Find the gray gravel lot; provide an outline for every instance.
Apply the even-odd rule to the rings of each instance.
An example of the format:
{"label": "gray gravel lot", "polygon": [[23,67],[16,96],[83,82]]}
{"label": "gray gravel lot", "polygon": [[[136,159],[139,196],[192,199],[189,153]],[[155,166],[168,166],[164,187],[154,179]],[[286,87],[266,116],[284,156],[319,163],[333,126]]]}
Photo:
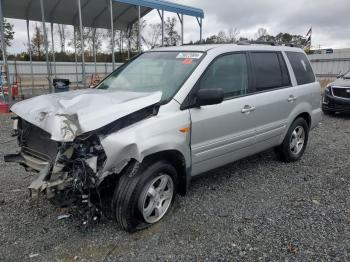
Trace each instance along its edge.
{"label": "gray gravel lot", "polygon": [[3,154],[16,151],[16,142],[2,144],[10,138],[10,116],[0,116],[0,261],[103,261],[128,260],[137,261],[186,261],[193,260],[230,261],[234,260],[267,261],[283,260],[300,261],[309,260],[350,261],[350,116],[325,117],[320,127],[311,133],[308,149],[301,161],[291,164],[285,164],[277,161],[272,151],[268,151],[215,170],[200,178],[194,180],[187,196],[178,198],[171,214],[152,228],[133,234],[124,233],[111,221],[104,219],[92,229],[84,230],[78,227],[79,220],[74,216],[67,219],[57,220],[58,215],[65,214],[67,210],[54,209],[45,199],[34,201],[28,199],[27,187],[34,176],[15,164],[3,164]]}

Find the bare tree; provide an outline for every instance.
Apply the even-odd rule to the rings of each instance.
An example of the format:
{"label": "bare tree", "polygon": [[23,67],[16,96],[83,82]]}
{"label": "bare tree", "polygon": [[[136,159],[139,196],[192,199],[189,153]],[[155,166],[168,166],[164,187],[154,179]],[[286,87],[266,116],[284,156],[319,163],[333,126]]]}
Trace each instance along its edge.
{"label": "bare tree", "polygon": [[238,41],[238,37],[240,33],[240,31],[236,28],[230,28],[228,32],[227,41],[227,43],[236,43]]}
{"label": "bare tree", "polygon": [[155,24],[151,24],[149,25],[150,29],[150,32],[148,37],[146,41],[148,48],[152,49],[161,45],[159,42],[159,40],[161,36],[161,32],[162,28],[161,23],[157,23]]}
{"label": "bare tree", "polygon": [[66,40],[68,32],[66,28],[66,25],[60,24],[56,25],[58,26],[57,31],[59,35],[60,43],[61,52],[64,53],[65,53],[66,49],[65,51],[66,44]]}
{"label": "bare tree", "polygon": [[43,57],[44,49],[45,51],[44,42],[44,36],[43,34],[42,29],[36,22],[34,26],[34,31],[33,35],[31,39],[31,44],[33,55],[40,59]]}
{"label": "bare tree", "polygon": [[[114,42],[115,52],[118,48],[120,53],[121,51],[122,53],[123,45],[122,40],[125,36],[125,32],[121,30],[115,29],[114,30]],[[112,32],[110,29],[103,35],[108,38],[109,38],[109,48],[112,49]]]}
{"label": "bare tree", "polygon": [[[91,42],[93,31],[95,30],[92,28],[84,27],[83,30],[83,36],[84,44],[83,48],[85,53],[85,49],[88,48],[89,55],[90,54],[92,54],[92,40]],[[80,28],[78,27],[77,26],[75,30],[76,32],[76,46],[77,51],[81,53],[82,49],[82,46],[80,34]],[[70,40],[68,44],[70,46],[74,47],[74,33],[73,36]]]}
{"label": "bare tree", "polygon": [[222,30],[221,32],[220,30],[217,36],[217,43],[227,43],[227,37],[226,32]]}
{"label": "bare tree", "polygon": [[[130,47],[131,51],[137,51],[138,47],[138,31],[139,25],[138,27],[138,22],[137,22],[133,24],[130,31],[126,34],[125,33],[127,40],[128,38],[128,46]],[[147,25],[145,20],[142,20],[141,27],[141,32],[143,32]],[[141,50],[142,48],[142,43],[146,43],[145,39],[143,37],[141,40]]]}
{"label": "bare tree", "polygon": [[86,47],[89,54],[91,57],[93,54],[94,50],[94,48],[96,53],[100,52],[102,49],[102,43],[105,36],[104,31],[103,33],[102,29],[90,28],[86,28],[85,31],[85,37],[84,46]]}
{"label": "bare tree", "polygon": [[255,35],[255,39],[262,39],[263,37],[268,35],[267,29],[263,28],[259,28],[256,34]]}

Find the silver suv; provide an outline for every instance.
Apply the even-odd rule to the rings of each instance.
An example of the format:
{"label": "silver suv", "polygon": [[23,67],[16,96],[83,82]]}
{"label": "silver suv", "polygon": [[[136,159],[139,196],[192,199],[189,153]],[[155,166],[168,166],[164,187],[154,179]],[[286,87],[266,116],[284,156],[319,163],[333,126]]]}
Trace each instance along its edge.
{"label": "silver suv", "polygon": [[157,49],[141,54],[112,73],[94,89],[40,96],[17,103],[10,109],[17,115],[14,119],[14,133],[18,138],[20,153],[5,156],[5,161],[21,163],[28,171],[39,171],[38,177],[29,187],[33,197],[43,193],[55,204],[60,206],[79,205],[89,211],[88,217],[96,219],[108,206],[118,224],[127,231],[142,229],[159,221],[169,210],[177,193],[184,195],[189,187],[191,178],[215,168],[270,148],[275,148],[279,158],[286,162],[297,161],[303,155],[308,141],[309,131],[319,123],[321,117],[320,100],[320,89],[306,55],[301,49],[284,46],[250,45],[209,45],[205,46],[186,46]]}

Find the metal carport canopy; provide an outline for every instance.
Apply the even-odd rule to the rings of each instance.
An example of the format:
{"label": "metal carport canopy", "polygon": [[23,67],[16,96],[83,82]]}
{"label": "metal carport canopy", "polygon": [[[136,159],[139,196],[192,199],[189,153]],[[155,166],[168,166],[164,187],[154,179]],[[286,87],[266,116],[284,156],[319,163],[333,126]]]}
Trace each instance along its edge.
{"label": "metal carport canopy", "polygon": [[[202,9],[187,6],[160,0],[113,0],[113,18],[116,28],[120,29],[124,29],[138,20],[138,12],[135,6],[141,6],[141,16],[144,16],[154,9],[166,11],[200,18],[204,18],[204,13]],[[79,26],[79,15],[76,1],[70,0],[44,0],[44,7],[46,22]],[[109,12],[109,0],[81,0],[81,5],[83,20],[83,26],[88,27],[111,29],[111,22]],[[18,19],[36,21],[42,21],[40,6],[40,0],[2,0],[3,12],[3,17]]]}
{"label": "metal carport canopy", "polygon": [[[184,15],[191,16],[196,18],[200,28],[200,43],[202,40],[202,20],[204,17],[204,13],[202,9],[187,6],[160,0],[63,0],[0,0],[0,34],[5,72],[8,80],[7,85],[10,86],[10,81],[7,62],[6,46],[4,43],[4,34],[3,21],[4,17],[25,20],[27,21],[27,34],[30,60],[33,73],[32,56],[32,52],[30,42],[29,21],[41,21],[43,27],[45,51],[49,88],[53,91],[51,78],[53,76],[49,57],[48,40],[46,26],[44,26],[47,22],[51,24],[52,54],[54,65],[54,72],[56,76],[54,44],[53,24],[65,24],[74,26],[74,43],[76,40],[76,27],[79,28],[80,39],[82,43],[84,42],[83,27],[112,29],[111,41],[112,45],[111,49],[113,69],[115,69],[114,34],[114,29],[127,30],[131,31],[131,26],[139,20],[137,45],[139,53],[142,51],[141,24],[141,18],[154,9],[157,9],[162,22],[161,24],[162,38],[162,47],[164,44],[164,11],[176,13],[181,23],[181,41],[184,45]],[[83,86],[86,87],[85,54],[81,51],[82,77]],[[75,49],[75,63],[77,68],[77,63],[76,48]],[[96,64],[96,53],[94,50],[94,61]],[[32,83],[34,87],[34,81],[32,76]]]}

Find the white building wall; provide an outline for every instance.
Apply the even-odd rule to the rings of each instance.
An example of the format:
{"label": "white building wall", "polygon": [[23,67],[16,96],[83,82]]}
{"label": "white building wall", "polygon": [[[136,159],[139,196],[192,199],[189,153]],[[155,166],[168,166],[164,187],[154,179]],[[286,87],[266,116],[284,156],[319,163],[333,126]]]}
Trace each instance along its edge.
{"label": "white building wall", "polygon": [[342,72],[344,72],[350,69],[350,48],[348,49],[334,49],[332,54],[327,54],[325,50],[321,50],[321,54],[314,54],[308,55],[316,75],[320,78],[329,77],[334,78]]}

